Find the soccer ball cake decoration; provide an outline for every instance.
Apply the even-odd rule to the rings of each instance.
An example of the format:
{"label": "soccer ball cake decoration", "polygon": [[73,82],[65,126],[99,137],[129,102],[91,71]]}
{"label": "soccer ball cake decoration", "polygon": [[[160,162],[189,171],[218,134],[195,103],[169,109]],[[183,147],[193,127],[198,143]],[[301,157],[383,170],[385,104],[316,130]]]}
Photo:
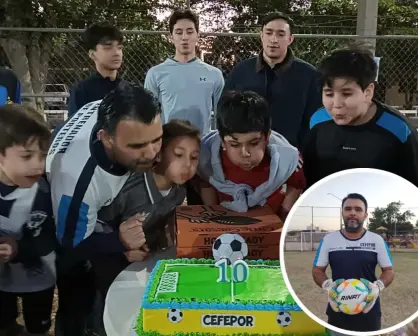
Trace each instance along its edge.
{"label": "soccer ball cake decoration", "polygon": [[238,283],[248,281],[249,269],[247,264],[244,259],[248,254],[248,246],[243,237],[237,234],[229,234],[223,234],[214,241],[212,248],[213,254],[213,258],[217,261],[215,266],[219,268],[219,273],[218,282],[230,282],[228,275],[228,265],[232,270],[232,281]]}

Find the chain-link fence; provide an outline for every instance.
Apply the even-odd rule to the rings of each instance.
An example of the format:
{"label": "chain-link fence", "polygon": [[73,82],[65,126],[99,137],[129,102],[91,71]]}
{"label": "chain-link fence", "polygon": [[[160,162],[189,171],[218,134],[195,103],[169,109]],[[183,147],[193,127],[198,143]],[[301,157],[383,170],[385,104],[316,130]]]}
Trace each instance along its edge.
{"label": "chain-link fence", "polygon": [[[338,230],[343,226],[343,220],[341,214],[341,208],[337,207],[326,207],[304,206],[299,206],[296,211],[292,216],[289,226],[287,228],[285,243],[285,249],[289,251],[311,251],[317,249],[321,240],[326,233]],[[379,222],[370,226],[370,218],[374,218],[373,213],[376,207],[368,207],[369,216],[364,223],[366,227],[384,236],[389,235],[395,239],[401,241],[407,237],[411,240],[411,247],[418,248],[418,227],[414,226],[418,217],[418,208],[402,208],[401,212],[411,211],[414,216],[408,224],[400,220],[399,222],[395,221],[392,223]],[[384,227],[383,230],[378,228]]]}
{"label": "chain-link fence", "polygon": [[[69,88],[82,79],[87,77],[94,70],[94,66],[82,44],[81,37],[82,30],[52,29],[0,28],[0,44],[4,51],[0,56],[0,62],[11,66],[22,80],[23,93],[27,96],[37,96],[44,97],[47,108],[65,103]],[[411,109],[418,104],[417,86],[418,64],[418,36],[378,36],[371,38],[367,42],[375,43],[375,55],[381,57],[377,93],[378,98],[391,105]],[[174,54],[174,49],[168,38],[167,32],[145,31],[125,31],[126,40],[124,50],[124,62],[121,72],[124,78],[133,82],[143,82],[148,69]],[[261,47],[259,35],[251,33],[203,33],[200,41],[198,54],[206,62],[219,67],[226,77],[236,63],[258,54]],[[302,34],[297,36],[292,47],[297,56],[316,66],[326,54],[337,48],[361,41],[361,37],[353,35],[324,35]],[[42,90],[42,83],[37,83],[46,75],[46,90]]]}

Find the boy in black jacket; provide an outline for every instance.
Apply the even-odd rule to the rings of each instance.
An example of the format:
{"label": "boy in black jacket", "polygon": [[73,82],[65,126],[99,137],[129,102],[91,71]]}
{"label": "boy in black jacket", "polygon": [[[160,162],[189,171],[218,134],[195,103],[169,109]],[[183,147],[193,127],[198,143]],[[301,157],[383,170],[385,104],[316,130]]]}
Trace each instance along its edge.
{"label": "boy in black jacket", "polygon": [[17,297],[22,298],[24,320],[27,331],[26,335],[42,335],[48,332],[51,325],[51,313],[56,279],[55,264],[56,234],[55,225],[53,219],[48,184],[42,177],[44,172],[46,154],[48,149],[51,134],[41,115],[37,112],[16,104],[11,104],[0,107],[0,335],[18,335],[20,327],[15,323],[18,315],[17,304]]}
{"label": "boy in black jacket", "polygon": [[236,65],[225,81],[225,90],[243,91],[253,91],[265,98],[269,104],[272,121],[272,129],[282,135],[294,146],[300,149],[308,129],[309,119],[316,110],[321,107],[321,97],[318,85],[318,73],[312,65],[296,57],[290,47],[294,40],[292,19],[285,14],[277,12],[266,15],[263,19],[260,35],[263,48],[258,56],[243,61]]}
{"label": "boy in black jacket", "polygon": [[322,60],[319,70],[321,74],[323,108],[318,110],[310,119],[310,128],[303,153],[305,172],[308,187],[325,177],[339,171],[355,168],[372,168],[386,171],[399,175],[418,187],[418,133],[414,126],[398,111],[374,99],[375,82],[377,71],[377,65],[371,52],[360,49],[342,49],[334,52]]}

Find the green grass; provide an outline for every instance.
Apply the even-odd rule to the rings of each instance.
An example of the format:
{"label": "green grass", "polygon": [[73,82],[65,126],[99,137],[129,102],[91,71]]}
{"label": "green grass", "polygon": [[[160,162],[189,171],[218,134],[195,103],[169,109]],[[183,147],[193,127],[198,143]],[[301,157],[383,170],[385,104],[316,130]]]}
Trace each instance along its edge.
{"label": "green grass", "polygon": [[[418,268],[414,266],[418,264],[418,252],[411,249],[400,249],[396,251],[391,250],[394,266],[395,278],[392,284],[381,292],[382,325],[382,329],[394,326],[408,318],[418,310],[418,294],[417,288]],[[286,251],[284,256],[287,274],[292,287],[296,294],[306,307],[315,315],[327,322],[327,317],[325,310],[327,303],[327,298],[322,289],[315,284],[312,278],[312,263],[315,257],[315,252],[304,252]],[[381,273],[380,269],[377,265],[376,274],[379,277]],[[330,269],[328,268],[326,273],[330,276]]]}
{"label": "green grass", "polygon": [[[234,300],[257,302],[260,303],[269,301],[284,302],[293,304],[294,301],[286,288],[280,268],[263,268],[249,265],[249,277],[247,282],[241,283],[218,283],[219,269],[212,265],[171,265],[167,264],[165,272],[178,272],[179,274],[177,289],[176,293],[158,293],[157,299],[171,300],[171,298],[180,299],[193,299],[197,302],[207,300],[218,300],[222,302],[232,302],[232,284],[234,294],[233,296]],[[228,276],[231,280],[231,271],[229,268]]]}

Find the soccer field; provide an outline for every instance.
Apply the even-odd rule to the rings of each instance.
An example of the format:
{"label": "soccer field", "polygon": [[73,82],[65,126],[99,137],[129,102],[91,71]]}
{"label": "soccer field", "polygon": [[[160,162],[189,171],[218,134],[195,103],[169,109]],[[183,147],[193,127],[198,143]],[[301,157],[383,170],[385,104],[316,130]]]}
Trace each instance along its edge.
{"label": "soccer field", "polygon": [[[165,270],[165,274],[176,272],[178,273],[178,279],[176,291],[168,293],[157,292],[156,298],[170,300],[171,298],[184,299],[190,299],[192,298],[198,302],[206,300],[219,300],[222,302],[235,302],[241,300],[255,300],[262,301],[277,300],[283,302],[291,303],[293,300],[286,288],[280,267],[262,267],[249,265],[249,277],[247,282],[239,283],[230,282],[228,283],[221,283],[217,282],[219,275],[219,269],[213,265],[204,264],[196,265],[167,264]],[[228,276],[231,280],[231,268],[228,266]]]}
{"label": "soccer field", "polygon": [[[394,264],[395,274],[395,278],[391,286],[384,290],[381,295],[382,321],[382,327],[385,328],[393,326],[405,320],[418,310],[418,293],[417,289],[418,269],[415,265],[418,265],[418,252],[391,252]],[[288,276],[294,290],[299,298],[309,310],[317,316],[326,321],[325,309],[327,302],[327,298],[323,291],[313,282],[312,275],[312,264],[315,257],[315,252],[298,252],[290,251],[285,253],[285,265]],[[379,277],[380,270],[378,266],[376,272]],[[326,271],[330,276],[330,268]]]}

